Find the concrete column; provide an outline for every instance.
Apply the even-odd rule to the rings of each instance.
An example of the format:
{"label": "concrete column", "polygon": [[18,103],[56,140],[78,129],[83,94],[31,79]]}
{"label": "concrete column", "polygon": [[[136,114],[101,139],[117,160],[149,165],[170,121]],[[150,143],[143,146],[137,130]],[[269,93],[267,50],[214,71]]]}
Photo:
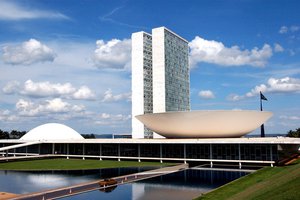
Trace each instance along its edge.
{"label": "concrete column", "polygon": [[28,146],[25,146],[25,156],[27,156],[28,150]]}
{"label": "concrete column", "polygon": [[162,156],[162,144],[160,144],[160,162],[163,163]]}
{"label": "concrete column", "polygon": [[184,164],[188,163],[186,161],[186,144],[182,144],[184,145]]}
{"label": "concrete column", "polygon": [[85,145],[83,143],[83,158],[81,159],[85,160],[85,156],[84,158],[85,154]]}
{"label": "concrete column", "polygon": [[67,143],[67,159],[69,159],[69,143]]}
{"label": "concrete column", "polygon": [[[238,150],[239,162],[241,159],[241,153],[240,144],[238,144]],[[242,165],[240,161],[239,163],[239,169],[243,168],[242,167]]]}
{"label": "concrete column", "polygon": [[118,161],[120,161],[120,144],[118,144]]}
{"label": "concrete column", "polygon": [[211,159],[210,164],[211,169],[213,166],[212,158],[213,160],[212,151],[212,144],[210,144],[210,161]]}
{"label": "concrete column", "polygon": [[140,157],[140,144],[138,144],[138,162],[141,162]]}
{"label": "concrete column", "polygon": [[55,152],[55,143],[53,143],[52,146],[52,153],[54,156]]}
{"label": "concrete column", "polygon": [[270,150],[270,161],[274,160],[273,159],[272,156],[273,158],[272,149],[272,145],[269,146]]}
{"label": "concrete column", "polygon": [[38,144],[38,154],[41,155],[41,144]]}
{"label": "concrete column", "polygon": [[100,144],[99,149],[100,156],[99,160],[102,160],[102,144]]}

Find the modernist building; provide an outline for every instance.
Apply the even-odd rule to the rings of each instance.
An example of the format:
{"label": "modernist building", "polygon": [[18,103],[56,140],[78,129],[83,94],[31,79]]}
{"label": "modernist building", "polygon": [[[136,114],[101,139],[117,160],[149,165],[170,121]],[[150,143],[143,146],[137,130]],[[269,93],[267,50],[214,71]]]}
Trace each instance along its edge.
{"label": "modernist building", "polygon": [[225,163],[235,165],[241,168],[245,165],[253,164],[258,165],[273,165],[279,160],[287,156],[297,153],[300,146],[300,138],[273,137],[259,138],[222,138],[200,139],[83,139],[78,132],[64,125],[51,123],[39,126],[30,131],[20,139],[0,140],[0,161],[30,159],[48,157],[80,158],[83,159],[101,159],[133,160],[144,161],[149,160],[163,162],[189,162],[206,163],[212,167],[216,162],[220,164]]}
{"label": "modernist building", "polygon": [[149,113],[153,113],[153,102],[152,95],[153,97],[152,74],[152,37],[150,34],[143,32],[132,33],[132,138],[151,138],[153,133],[134,117],[135,116],[140,114]]}
{"label": "modernist building", "polygon": [[188,41],[163,26],[158,28],[152,29],[152,35],[144,32],[132,33],[132,138],[152,138],[161,137],[157,134],[153,133],[134,117],[146,113],[158,113],[172,111],[185,111],[190,110],[189,87],[189,75],[188,46]]}

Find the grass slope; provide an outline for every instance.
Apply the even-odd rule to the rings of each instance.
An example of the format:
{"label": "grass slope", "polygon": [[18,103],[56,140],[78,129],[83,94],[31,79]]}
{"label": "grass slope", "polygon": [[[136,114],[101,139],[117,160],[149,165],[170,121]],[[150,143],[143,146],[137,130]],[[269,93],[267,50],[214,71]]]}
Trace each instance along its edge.
{"label": "grass slope", "polygon": [[197,198],[197,199],[206,200],[216,199],[221,200],[229,199],[233,200],[248,199],[263,200],[267,199],[278,200],[289,200],[300,199],[300,160],[299,160],[288,166],[280,167],[268,167],[264,168],[230,183],[223,186],[211,192]]}
{"label": "grass slope", "polygon": [[95,160],[91,160],[71,159],[45,159],[41,160],[35,160],[19,161],[0,163],[0,170],[68,170],[91,169],[109,168],[122,167],[129,167],[152,166],[166,166],[172,164],[165,163],[161,164],[160,162],[144,162],[128,161],[124,161],[102,160],[103,161]]}

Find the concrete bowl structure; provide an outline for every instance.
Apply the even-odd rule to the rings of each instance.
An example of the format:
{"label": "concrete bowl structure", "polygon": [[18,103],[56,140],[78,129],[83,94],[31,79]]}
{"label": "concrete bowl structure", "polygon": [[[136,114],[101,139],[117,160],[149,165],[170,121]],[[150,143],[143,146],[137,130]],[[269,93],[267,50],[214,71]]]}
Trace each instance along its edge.
{"label": "concrete bowl structure", "polygon": [[137,119],[141,121],[144,125],[153,131],[167,138],[219,138],[240,137],[249,133],[259,127],[273,115],[271,112],[265,111],[243,110],[212,110],[208,111],[190,111],[176,112],[154,113],[135,116]]}

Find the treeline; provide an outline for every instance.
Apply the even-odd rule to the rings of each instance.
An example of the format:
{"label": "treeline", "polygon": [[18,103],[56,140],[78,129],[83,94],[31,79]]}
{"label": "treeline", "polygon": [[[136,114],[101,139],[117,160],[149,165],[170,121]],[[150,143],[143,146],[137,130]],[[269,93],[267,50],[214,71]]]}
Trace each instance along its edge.
{"label": "treeline", "polygon": [[96,138],[94,134],[82,134],[80,135],[86,139],[95,139]]}
{"label": "treeline", "polygon": [[[13,130],[11,132],[5,131],[4,131],[0,129],[0,139],[19,139],[28,132],[25,131],[21,131]],[[96,138],[94,134],[80,134],[86,139],[92,139]]]}
{"label": "treeline", "polygon": [[12,130],[11,132],[5,131],[4,131],[0,129],[0,139],[18,139],[20,138],[27,133],[26,131],[22,131]]}
{"label": "treeline", "polygon": [[288,132],[286,136],[289,137],[293,137],[300,138],[300,128],[297,128],[295,131],[291,130]]}

